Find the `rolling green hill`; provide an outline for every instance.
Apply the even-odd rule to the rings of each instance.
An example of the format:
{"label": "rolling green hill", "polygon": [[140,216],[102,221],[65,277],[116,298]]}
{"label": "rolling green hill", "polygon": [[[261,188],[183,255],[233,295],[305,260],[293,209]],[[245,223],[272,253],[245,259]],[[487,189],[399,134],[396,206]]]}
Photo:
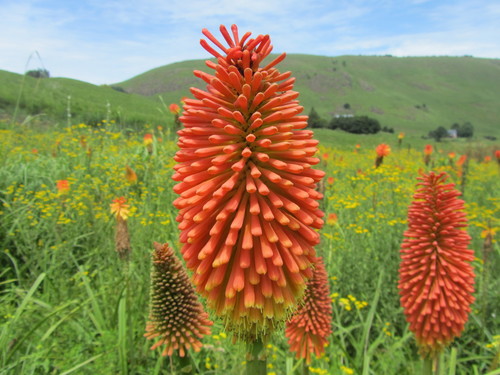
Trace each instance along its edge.
{"label": "rolling green hill", "polygon": [[16,120],[22,122],[25,115],[36,116],[42,121],[67,123],[68,115],[68,110],[71,115],[70,122],[75,123],[82,122],[90,124],[94,124],[106,119],[115,121],[120,124],[133,127],[147,123],[156,124],[162,124],[166,122],[165,118],[173,122],[170,115],[158,98],[154,98],[120,92],[108,86],[98,86],[76,80],[65,78],[35,78],[0,70],[0,116],[11,119],[17,111]]}
{"label": "rolling green hill", "polygon": [[[301,93],[299,99],[307,115],[313,106],[321,116],[328,120],[335,115],[367,115],[378,119],[382,125],[394,128],[396,132],[404,131],[409,135],[419,136],[424,135],[440,126],[448,128],[454,123],[472,122],[477,137],[489,135],[500,137],[500,59],[487,59],[467,57],[408,57],[402,58],[387,56],[350,56],[328,57],[295,54],[289,56],[277,67],[282,71],[290,70],[296,79],[295,89]],[[189,87],[193,86],[203,88],[206,84],[192,74],[194,68],[210,72],[202,60],[190,60],[156,68],[113,86],[100,86],[65,78],[48,78],[38,79],[0,70],[0,118],[11,116],[16,105],[24,115],[36,115],[42,113],[48,119],[65,123],[67,119],[68,96],[71,96],[70,105],[73,122],[95,123],[103,119],[113,119],[122,125],[135,126],[145,124],[167,124],[172,122],[172,118],[163,104],[178,103],[183,96],[190,96]]]}
{"label": "rolling green hill", "polygon": [[[408,57],[402,58],[387,56],[352,56],[326,57],[294,54],[289,56],[277,67],[282,71],[290,70],[296,79],[295,89],[301,93],[299,99],[307,114],[313,106],[321,116],[329,120],[335,114],[367,115],[378,119],[382,125],[392,127],[396,130],[418,135],[426,134],[439,126],[449,127],[456,122],[461,124],[469,120],[474,126],[476,135],[500,135],[500,60],[465,57]],[[189,86],[204,87],[204,83],[192,75],[193,68],[210,72],[202,60],[192,60],[159,67],[116,85],[128,92],[153,97],[162,96],[167,103],[179,101],[181,97],[189,95]]]}

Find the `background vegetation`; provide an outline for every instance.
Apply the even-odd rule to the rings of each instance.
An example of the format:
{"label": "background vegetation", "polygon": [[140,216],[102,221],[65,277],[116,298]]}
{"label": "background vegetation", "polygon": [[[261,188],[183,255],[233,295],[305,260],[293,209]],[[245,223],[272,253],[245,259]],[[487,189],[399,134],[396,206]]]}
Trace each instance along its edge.
{"label": "background vegetation", "polygon": [[[449,130],[454,123],[462,124],[469,122],[474,126],[474,137],[495,136],[499,129],[500,107],[497,102],[500,95],[500,60],[465,57],[412,57],[400,58],[388,56],[349,56],[327,57],[291,54],[280,65],[280,71],[291,70],[296,80],[295,90],[300,92],[300,101],[307,115],[314,106],[319,117],[325,119],[327,123],[336,115],[367,116],[378,121],[382,128],[392,128],[397,133],[402,132],[418,136],[427,136],[429,132],[441,126]],[[162,113],[166,113],[164,104],[178,103],[182,97],[190,95],[189,86],[200,87],[204,84],[192,74],[193,69],[209,71],[202,60],[191,60],[159,67],[120,83],[115,83],[108,86],[97,86],[69,79],[57,78],[36,78],[0,71],[0,115],[10,113],[18,102],[23,116],[19,116],[20,122],[27,115],[37,115],[53,122],[67,123],[68,96],[71,96],[71,112],[74,124],[80,121],[93,125],[102,119],[115,120],[120,126],[133,128],[145,124],[162,124]]]}
{"label": "background vegetation", "polygon": [[[143,336],[148,311],[150,254],[153,241],[170,243],[178,254],[179,248],[172,176],[176,148],[172,132],[173,116],[163,127],[149,126],[138,129],[137,134],[127,133],[111,122],[101,122],[93,126],[78,124],[67,127],[38,128],[30,124],[11,126],[5,122],[0,128],[0,239],[0,374],[169,374],[178,365],[149,350],[150,344]],[[427,169],[423,160],[424,141],[418,137],[405,137],[400,147],[396,134],[381,133],[361,136],[319,128],[315,133],[321,143],[319,167],[328,173],[324,180],[326,224],[321,231],[322,242],[316,250],[324,257],[329,276],[334,317],[333,332],[325,355],[314,360],[309,369],[311,374],[418,374],[421,365],[413,339],[399,305],[397,286],[399,250],[406,224],[406,216],[419,172]],[[471,248],[475,250],[476,300],[465,332],[452,346],[458,351],[457,374],[483,374],[492,369],[500,346],[498,311],[500,304],[500,283],[495,273],[500,267],[500,252],[495,233],[499,228],[500,192],[499,166],[491,157],[496,147],[490,142],[447,141],[435,144],[430,169],[446,171],[464,194],[472,239]],[[204,338],[201,352],[192,354],[193,365],[201,374],[241,374],[245,345],[234,344],[216,317],[211,336]],[[114,251],[114,222],[108,205],[119,196],[126,197],[132,209],[128,222],[133,250],[129,264],[124,263]],[[297,374],[302,365],[289,351],[282,332],[278,331],[269,346],[268,375]],[[375,146],[382,142],[390,144],[392,152],[378,169],[374,169]],[[146,132],[155,135],[151,155],[141,139]],[[67,193],[57,193],[56,180],[69,180],[70,188]],[[137,182],[128,181],[124,172],[127,165],[139,176]],[[494,234],[492,246],[486,248],[484,236],[487,232]],[[456,163],[461,154],[467,155],[469,162],[460,168]],[[457,153],[453,159],[448,156],[449,150]]]}

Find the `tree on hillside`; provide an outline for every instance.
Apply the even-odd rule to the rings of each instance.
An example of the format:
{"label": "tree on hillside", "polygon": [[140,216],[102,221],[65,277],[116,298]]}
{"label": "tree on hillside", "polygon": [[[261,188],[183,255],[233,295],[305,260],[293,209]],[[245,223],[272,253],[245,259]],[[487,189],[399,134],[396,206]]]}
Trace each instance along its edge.
{"label": "tree on hillside", "polygon": [[48,70],[46,69],[38,69],[34,70],[30,70],[26,72],[26,75],[36,78],[49,78],[50,76],[50,74]]}
{"label": "tree on hillside", "polygon": [[313,128],[325,128],[327,124],[326,120],[320,117],[316,110],[315,110],[313,106],[309,114],[308,123],[308,127]]}
{"label": "tree on hillside", "polygon": [[429,132],[428,136],[431,138],[433,138],[438,142],[440,142],[442,138],[446,138],[448,135],[448,131],[443,126],[439,126],[438,128],[430,132]]}

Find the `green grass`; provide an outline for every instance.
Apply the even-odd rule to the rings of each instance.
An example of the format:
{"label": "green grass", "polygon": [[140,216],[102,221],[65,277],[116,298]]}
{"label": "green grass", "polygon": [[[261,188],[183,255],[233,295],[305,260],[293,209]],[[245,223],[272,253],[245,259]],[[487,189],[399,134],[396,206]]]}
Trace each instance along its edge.
{"label": "green grass", "polygon": [[[111,125],[93,127],[78,125],[60,130],[56,127],[42,132],[29,124],[21,126],[4,126],[8,130],[0,130],[0,257],[0,374],[167,374],[182,365],[149,350],[150,344],[143,336],[148,312],[150,255],[153,241],[167,242],[179,253],[178,234],[172,176],[176,147],[172,135],[150,126],[143,131],[155,134],[154,152],[150,156],[142,143],[142,134],[128,134]],[[312,360],[311,373],[346,374],[350,368],[356,374],[412,375],[420,373],[421,366],[414,340],[400,309],[397,288],[398,254],[407,213],[419,171],[425,168],[422,159],[423,140],[408,135],[399,149],[395,135],[355,137],[344,132],[316,131],[323,160],[318,167],[334,178],[333,184],[326,183],[323,208],[327,215],[335,212],[339,220],[324,225],[317,251],[324,259],[329,276],[334,314],[333,334],[323,357]],[[451,347],[446,353],[458,374],[487,374],[498,347],[493,346],[500,328],[496,314],[500,305],[500,284],[494,273],[500,266],[500,250],[496,241],[490,253],[484,253],[481,234],[488,225],[498,229],[500,183],[496,161],[483,162],[484,155],[490,155],[494,145],[469,142],[449,142],[438,145],[444,150],[433,154],[432,168],[449,172],[451,181],[463,189],[469,220],[470,248],[475,249],[476,301],[462,337],[454,342],[456,357]],[[212,316],[215,322],[211,335],[203,339],[204,346],[200,353],[190,353],[192,361],[201,374],[242,374],[245,346],[239,343],[233,344],[216,317]],[[124,264],[114,250],[114,219],[108,210],[110,202],[118,196],[125,196],[133,211],[128,221],[132,247],[130,264]],[[269,346],[269,373],[298,375],[303,363],[290,353],[282,331],[278,331]],[[469,154],[469,164],[465,188],[447,157],[447,151]],[[379,169],[374,169],[374,146],[381,141],[389,143],[393,150]],[[65,195],[57,194],[54,181],[67,178],[71,190]],[[138,184],[129,183],[124,176],[126,164],[138,174]],[[80,140],[84,135],[88,146],[82,147]],[[361,145],[357,154],[353,150],[357,142]]]}
{"label": "green grass", "polygon": [[[49,123],[57,122],[63,124],[80,122],[94,125],[103,120],[113,121],[119,124],[124,128],[135,128],[146,123],[154,125],[163,124],[172,118],[160,100],[133,94],[128,94],[117,91],[108,86],[97,86],[81,81],[65,78],[50,78],[38,79],[4,71],[0,71],[0,118],[4,117],[16,122],[35,121]],[[72,115],[68,119],[68,113]]]}
{"label": "green grass", "polygon": [[[367,115],[378,119],[382,125],[392,127],[398,132],[402,131],[420,136],[440,126],[450,128],[453,123],[470,121],[474,125],[477,136],[489,135],[500,136],[500,108],[497,101],[500,96],[500,60],[463,57],[412,57],[402,58],[382,56],[348,56],[328,57],[293,54],[288,56],[277,68],[281,71],[290,70],[296,79],[295,90],[301,93],[299,99],[307,115],[313,106],[322,117],[329,119],[335,114]],[[178,102],[181,97],[190,95],[188,86],[204,87],[204,82],[193,78],[192,69],[211,71],[202,60],[193,60],[159,67],[118,84],[129,92],[153,96],[161,95],[167,102]],[[344,110],[346,102],[350,104],[351,110]]]}
{"label": "green grass", "polygon": [[[385,56],[348,56],[328,57],[291,54],[278,67],[280,71],[290,70],[296,79],[295,90],[300,92],[299,99],[307,115],[313,106],[323,118],[329,119],[335,114],[367,115],[378,119],[382,125],[394,128],[396,132],[404,132],[420,137],[440,126],[450,128],[453,123],[472,122],[477,139],[487,136],[500,137],[500,107],[497,102],[500,97],[500,60],[465,57],[409,57],[401,58]],[[108,86],[97,86],[74,80],[62,78],[36,79],[0,70],[0,117],[11,117],[18,102],[21,110],[18,121],[22,122],[25,117],[42,114],[50,120],[67,123],[67,97],[71,95],[71,109],[73,120],[91,124],[106,118],[112,119],[125,127],[136,127],[145,123],[159,124],[172,117],[163,104],[178,103],[183,96],[190,96],[189,86],[205,88],[205,83],[193,75],[193,69],[209,71],[203,60],[190,60],[156,68],[113,86],[118,86],[130,94],[119,92]],[[351,106],[347,111],[343,106],[347,103]]]}

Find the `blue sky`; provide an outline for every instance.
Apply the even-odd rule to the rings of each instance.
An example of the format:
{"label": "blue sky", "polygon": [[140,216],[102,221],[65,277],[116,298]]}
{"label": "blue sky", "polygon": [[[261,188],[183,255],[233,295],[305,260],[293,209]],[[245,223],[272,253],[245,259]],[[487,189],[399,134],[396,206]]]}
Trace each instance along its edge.
{"label": "blue sky", "polygon": [[72,78],[98,84],[119,82],[156,67],[185,60],[210,57],[199,45],[202,28],[208,28],[217,37],[219,24],[229,25],[236,23],[242,33],[250,30],[254,35],[270,34],[275,52],[300,53],[330,56],[355,55],[433,56],[440,55],[500,58],[500,2],[493,0],[414,0],[410,1],[396,0],[365,1],[361,0],[310,1],[298,0],[143,0],[139,1],[119,0],[0,0],[1,27],[0,42],[0,69],[21,73],[28,69],[47,68],[52,75]]}

